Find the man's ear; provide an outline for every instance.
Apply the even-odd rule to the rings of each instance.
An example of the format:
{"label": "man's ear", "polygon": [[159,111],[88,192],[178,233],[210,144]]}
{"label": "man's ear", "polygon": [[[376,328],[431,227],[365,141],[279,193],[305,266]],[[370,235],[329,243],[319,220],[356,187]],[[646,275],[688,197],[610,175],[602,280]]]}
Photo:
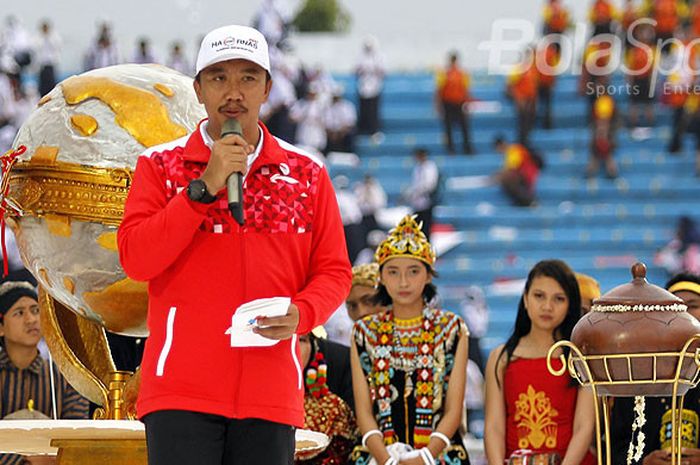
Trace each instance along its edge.
{"label": "man's ear", "polygon": [[193,87],[198,100],[198,103],[203,104],[203,102],[201,96],[201,85],[198,78],[193,81]]}
{"label": "man's ear", "polygon": [[268,79],[267,80],[265,86],[265,100],[266,102],[268,98],[273,84],[273,82],[272,78]]}

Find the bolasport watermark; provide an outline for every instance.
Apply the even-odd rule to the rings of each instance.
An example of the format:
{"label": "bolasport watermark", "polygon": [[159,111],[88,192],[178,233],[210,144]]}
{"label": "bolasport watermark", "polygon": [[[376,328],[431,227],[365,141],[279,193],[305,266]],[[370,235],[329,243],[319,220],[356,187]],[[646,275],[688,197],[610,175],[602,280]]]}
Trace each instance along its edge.
{"label": "bolasport watermark", "polygon": [[[592,79],[583,85],[583,92],[588,95],[617,95],[638,96],[646,92],[651,99],[659,88],[665,94],[677,93],[700,94],[700,84],[694,83],[700,72],[700,66],[694,66],[692,50],[700,45],[700,38],[685,42],[675,37],[644,41],[639,39],[647,30],[656,28],[656,20],[649,18],[641,18],[631,24],[624,34],[599,34],[591,39],[589,24],[582,22],[576,23],[571,34],[548,34],[537,39],[535,26],[531,22],[520,19],[499,19],[492,24],[490,40],[479,42],[478,49],[488,53],[488,74],[508,74],[516,66],[525,62],[527,57],[531,55],[539,74],[551,76],[570,74],[598,78],[621,74],[628,78],[625,84],[611,84],[602,79]],[[641,49],[647,56],[646,64],[638,68],[630,68],[624,60],[625,42],[630,46]],[[548,63],[544,51],[555,45],[559,51],[559,59],[555,66]],[[635,84],[635,78],[648,78],[647,85]],[[597,47],[588,53],[587,59],[582,59],[585,50],[593,44]],[[662,50],[674,50],[666,56]],[[667,79],[674,75],[676,79]]]}

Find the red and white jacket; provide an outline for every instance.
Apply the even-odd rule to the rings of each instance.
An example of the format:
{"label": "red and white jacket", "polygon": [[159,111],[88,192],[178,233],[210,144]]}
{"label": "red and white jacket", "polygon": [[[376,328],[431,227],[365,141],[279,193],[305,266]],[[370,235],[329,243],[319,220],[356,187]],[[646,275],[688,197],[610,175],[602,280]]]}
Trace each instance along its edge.
{"label": "red and white jacket", "polygon": [[325,321],[347,296],[351,283],[351,273],[340,215],[328,173],[319,161],[286,142],[274,138],[261,123],[263,146],[244,180],[245,226],[239,226],[228,212],[225,188],[212,205],[190,201],[186,192],[189,181],[201,176],[211,153],[202,135],[202,122],[195,132],[176,141],[153,148],[139,158],[118,235],[120,261],[129,278],[149,282],[148,338],[142,363],[142,382],[136,408],[140,418],[157,410],[180,409],[220,415],[230,418],[258,418],[301,427],[304,419],[303,401],[304,383],[296,335],[269,347],[232,348],[230,336],[225,334],[239,305],[260,298],[286,296],[299,307],[300,319],[296,334],[304,334]]}

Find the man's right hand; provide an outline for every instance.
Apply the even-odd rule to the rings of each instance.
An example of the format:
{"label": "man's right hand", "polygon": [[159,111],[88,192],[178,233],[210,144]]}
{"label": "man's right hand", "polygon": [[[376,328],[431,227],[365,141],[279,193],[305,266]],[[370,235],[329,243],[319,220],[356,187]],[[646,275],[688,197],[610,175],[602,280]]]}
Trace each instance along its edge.
{"label": "man's right hand", "polygon": [[249,144],[239,135],[229,135],[222,139],[215,141],[212,147],[209,161],[200,179],[205,183],[210,194],[215,195],[226,186],[226,181],[230,174],[236,172],[240,172],[243,176],[247,170],[247,158],[256,148]]}
{"label": "man's right hand", "polygon": [[643,459],[643,465],[668,465],[671,463],[671,459],[670,452],[665,450],[656,450],[647,455]]}

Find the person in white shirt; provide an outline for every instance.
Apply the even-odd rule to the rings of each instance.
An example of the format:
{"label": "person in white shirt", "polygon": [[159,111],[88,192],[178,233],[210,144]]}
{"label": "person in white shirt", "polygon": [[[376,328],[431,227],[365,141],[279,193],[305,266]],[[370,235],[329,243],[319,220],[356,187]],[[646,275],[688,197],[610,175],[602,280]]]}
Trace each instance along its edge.
{"label": "person in white shirt", "polygon": [[340,86],[336,86],[333,91],[333,98],[326,112],[327,146],[325,152],[354,152],[354,137],[356,129],[357,119],[357,114],[354,105],[348,100],[343,97],[344,89]]}
{"label": "person in white shirt", "polygon": [[325,124],[326,104],[319,94],[319,89],[315,82],[310,85],[305,98],[296,102],[292,107],[290,113],[290,117],[297,125],[295,141],[297,145],[322,153],[327,144],[326,126]]}
{"label": "person in white shirt", "polygon": [[35,46],[37,62],[39,67],[38,76],[38,91],[40,96],[44,96],[53,89],[56,84],[57,67],[60,60],[61,39],[52,28],[48,19],[43,19],[40,24],[40,35]]}
{"label": "person in white shirt", "polygon": [[353,263],[359,252],[364,248],[365,239],[362,235],[362,213],[357,199],[354,193],[349,188],[349,180],[345,175],[335,176],[333,181],[336,197],[345,234],[345,238],[350,262]]}
{"label": "person in white shirt", "polygon": [[13,82],[13,84],[20,94],[23,93],[22,79],[22,75],[26,68],[31,64],[33,59],[32,52],[32,42],[29,34],[26,29],[16,17],[12,15],[6,16],[5,28],[0,33],[0,49],[6,54],[13,59],[17,67],[15,72],[6,71]]}
{"label": "person in white shirt", "polygon": [[84,66],[85,71],[101,68],[118,64],[120,62],[118,50],[112,36],[111,27],[106,21],[99,26],[99,33],[94,44],[90,48],[86,54]]}
{"label": "person in white shirt", "polygon": [[359,111],[359,133],[364,134],[372,134],[377,133],[380,129],[379,107],[385,72],[383,59],[378,50],[378,41],[373,36],[366,39],[356,70],[357,80],[357,88],[360,106]]}
{"label": "person in white shirt", "polygon": [[[376,213],[387,206],[387,195],[380,183],[370,174],[366,174],[363,180],[355,186],[354,191],[362,212],[363,237],[367,238],[371,231],[380,229],[376,217]],[[369,245],[365,239],[365,246]]]}
{"label": "person in white shirt", "polygon": [[291,19],[287,13],[285,6],[280,4],[275,0],[263,0],[253,20],[253,26],[261,32],[266,39],[270,47],[277,47],[283,42],[286,37],[289,23]]}
{"label": "person in white shirt", "polygon": [[171,46],[170,53],[168,57],[166,65],[171,68],[183,74],[190,76],[193,74],[193,67],[192,63],[190,63],[182,50],[182,44],[179,42],[174,42]]}
{"label": "person in white shirt", "polygon": [[290,117],[290,110],[297,100],[294,86],[288,77],[285,69],[273,65],[272,74],[273,84],[267,101],[262,105],[260,115],[261,119],[266,125],[271,133],[286,141],[290,141],[294,140],[296,128],[295,124]]}
{"label": "person in white shirt", "polygon": [[410,188],[405,193],[409,203],[417,217],[417,221],[422,223],[422,229],[429,241],[432,223],[434,203],[433,196],[438,187],[439,179],[439,170],[435,162],[429,159],[427,149],[423,148],[416,148],[414,151],[414,157],[416,161],[412,173],[412,180]]}
{"label": "person in white shirt", "polygon": [[159,61],[153,53],[151,48],[149,38],[143,37],[138,40],[136,49],[132,58],[131,62],[139,64],[158,63]]}

